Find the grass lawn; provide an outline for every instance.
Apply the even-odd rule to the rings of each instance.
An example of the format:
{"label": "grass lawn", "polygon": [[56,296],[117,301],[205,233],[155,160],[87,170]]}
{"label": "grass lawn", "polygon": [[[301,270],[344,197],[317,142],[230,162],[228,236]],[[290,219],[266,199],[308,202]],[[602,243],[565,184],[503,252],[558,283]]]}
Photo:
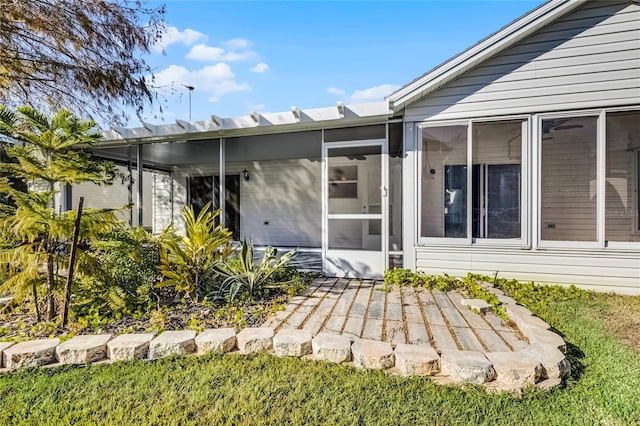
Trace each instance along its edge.
{"label": "grass lawn", "polygon": [[637,332],[640,321],[640,298],[598,294],[586,299],[578,299],[556,303],[551,301],[536,312],[564,336],[569,346],[569,355],[575,370],[565,387],[548,392],[529,390],[518,400],[507,394],[490,394],[476,387],[444,387],[435,385],[425,378],[400,378],[380,372],[356,370],[352,367],[259,355],[245,357],[212,355],[145,362],[23,371],[0,377],[0,424],[248,424],[321,424],[334,425],[349,424],[394,425],[398,424],[549,425],[640,425],[640,358]]}

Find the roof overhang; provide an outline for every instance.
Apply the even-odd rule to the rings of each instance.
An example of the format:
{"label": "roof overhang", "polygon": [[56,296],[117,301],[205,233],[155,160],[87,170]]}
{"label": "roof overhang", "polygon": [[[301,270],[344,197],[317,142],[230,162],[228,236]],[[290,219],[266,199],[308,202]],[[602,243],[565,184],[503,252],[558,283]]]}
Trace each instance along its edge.
{"label": "roof overhang", "polygon": [[457,78],[464,73],[502,52],[585,3],[591,0],[550,0],[531,11],[479,42],[406,85],[387,97],[393,112],[401,111],[407,106],[421,99]]}
{"label": "roof overhang", "polygon": [[299,109],[293,106],[289,112],[267,113],[262,114],[253,112],[246,116],[231,118],[222,118],[212,114],[210,120],[190,122],[182,120],[176,120],[175,124],[158,125],[146,123],[141,127],[132,128],[114,127],[104,132],[103,139],[95,146],[99,148],[139,144],[209,139],[291,132],[382,123],[392,116],[388,101],[384,100],[379,102],[348,105],[344,105],[340,102],[334,107],[311,109]]}

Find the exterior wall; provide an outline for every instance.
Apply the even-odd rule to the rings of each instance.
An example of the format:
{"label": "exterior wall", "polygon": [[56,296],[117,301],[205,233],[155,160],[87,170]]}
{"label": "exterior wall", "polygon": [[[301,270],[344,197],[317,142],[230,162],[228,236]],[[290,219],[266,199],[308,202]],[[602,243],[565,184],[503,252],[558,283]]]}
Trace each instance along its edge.
{"label": "exterior wall", "polygon": [[[225,165],[225,175],[241,175],[244,168],[249,172],[250,180],[240,179],[240,207],[241,239],[252,239],[256,246],[267,245],[286,247],[321,247],[321,226],[322,222],[321,211],[321,162],[314,160],[300,159],[274,160],[239,163],[229,163]],[[176,168],[174,174],[174,195],[174,218],[179,218],[180,213],[187,200],[186,182],[188,176],[205,175],[216,175],[219,167],[212,165]],[[180,228],[182,220],[176,220],[174,224]]]}
{"label": "exterior wall", "polygon": [[461,248],[445,247],[416,247],[416,267],[428,274],[438,274],[447,273],[454,276],[464,276],[469,272],[479,273],[493,276],[497,271],[499,277],[553,284],[574,284],[583,288],[599,291],[612,291],[625,294],[640,294],[640,257],[638,253],[586,251],[558,250],[514,250],[484,247]]}
{"label": "exterior wall", "polygon": [[[81,196],[85,197],[84,204],[84,208],[106,208],[121,209],[129,204],[129,192],[127,184],[116,178],[115,182],[109,186],[102,186],[90,183],[85,183],[73,186],[72,190],[71,205],[75,210]],[[154,197],[153,190],[154,172],[148,171],[144,171],[143,183],[143,227],[153,228],[153,201]],[[118,217],[124,221],[129,221],[129,209],[118,212]],[[125,176],[127,175],[127,168],[123,166],[117,166],[118,171]],[[134,225],[137,220],[137,214],[134,210]],[[135,204],[135,195],[133,201]]]}
{"label": "exterior wall", "polygon": [[[452,245],[419,243],[418,229],[412,229],[421,221],[421,206],[412,206],[418,196],[418,188],[405,185],[405,208],[413,214],[411,226],[405,222],[405,265],[432,274],[447,273],[458,276],[473,272],[545,283],[575,284],[591,289],[633,294],[640,294],[640,250],[633,235],[629,237],[628,228],[635,222],[627,217],[608,219],[609,235],[598,234],[600,243],[562,242],[563,236],[556,236],[553,247],[540,247],[539,239],[555,229],[543,230],[538,212],[541,183],[538,170],[552,187],[567,186],[567,175],[580,181],[580,187],[568,188],[576,195],[588,200],[584,219],[593,225],[596,209],[614,203],[615,191],[606,190],[607,198],[601,205],[596,198],[603,190],[604,163],[600,161],[603,151],[585,154],[586,163],[577,162],[575,167],[565,162],[550,171],[548,163],[539,168],[540,129],[537,114],[632,105],[640,110],[640,5],[623,0],[590,2],[506,51],[482,64],[407,108],[404,115],[407,125],[405,171],[414,170],[413,177],[416,184],[425,171],[416,169],[418,162],[408,154],[418,155],[417,123],[520,115],[531,117],[527,148],[529,177],[526,198],[529,205],[527,235],[522,246],[510,248],[497,242],[491,244]],[[608,179],[605,184],[616,189],[624,208],[632,206],[633,194],[626,181]],[[625,150],[607,157],[610,167],[630,169],[628,161],[634,161]],[[617,232],[626,233],[628,247],[606,247],[605,240],[616,241]],[[556,232],[577,224],[564,221],[560,207],[554,220]],[[555,145],[559,161],[568,156],[570,143]],[[591,169],[596,153],[599,182]],[[598,230],[587,227],[584,232],[593,233]]]}
{"label": "exterior wall", "polygon": [[406,121],[418,121],[435,117],[439,119],[466,118],[506,114],[514,114],[632,104],[637,102],[640,95],[640,6],[626,0],[590,2],[510,49],[471,70],[456,80],[407,108]]}

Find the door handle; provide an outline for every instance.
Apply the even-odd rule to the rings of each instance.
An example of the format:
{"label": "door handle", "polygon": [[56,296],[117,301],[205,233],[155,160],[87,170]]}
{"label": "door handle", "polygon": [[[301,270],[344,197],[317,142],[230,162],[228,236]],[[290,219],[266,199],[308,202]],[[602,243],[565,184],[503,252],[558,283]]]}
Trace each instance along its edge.
{"label": "door handle", "polygon": [[386,187],[380,187],[380,188],[382,192],[382,197],[385,197],[386,198],[388,194],[388,191]]}

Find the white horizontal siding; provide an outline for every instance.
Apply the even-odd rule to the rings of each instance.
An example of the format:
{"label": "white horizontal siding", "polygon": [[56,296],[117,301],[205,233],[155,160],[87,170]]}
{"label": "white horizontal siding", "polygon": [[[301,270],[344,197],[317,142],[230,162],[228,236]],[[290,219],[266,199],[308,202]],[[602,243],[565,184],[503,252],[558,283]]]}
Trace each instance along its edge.
{"label": "white horizontal siding", "polygon": [[465,118],[503,114],[530,113],[561,109],[598,107],[638,103],[640,95],[640,6],[624,1],[597,1],[584,6],[492,59],[470,71],[421,100],[408,107],[405,114],[408,121],[431,119]]}
{"label": "white horizontal siding", "polygon": [[512,250],[471,247],[467,248],[431,247],[416,247],[416,268],[428,274],[439,274],[446,273],[456,276],[463,276],[470,272],[484,274],[493,276],[497,271],[499,277],[544,283],[573,284],[586,289],[612,291],[628,294],[640,294],[640,253],[628,253],[604,250],[588,252],[548,250]]}
{"label": "white horizontal siding", "polygon": [[[76,209],[80,197],[84,197],[84,208],[90,208],[101,209],[105,208],[114,209],[122,209],[129,204],[129,192],[127,182],[123,183],[121,179],[116,178],[113,184],[108,186],[89,183],[78,184],[72,187],[72,208]],[[144,171],[143,175],[143,227],[153,227],[153,192],[154,172],[148,171]],[[118,213],[119,219],[128,221],[129,217],[129,210],[124,210]],[[128,174],[127,168],[122,166],[115,166],[124,177]],[[134,169],[134,179],[138,177]],[[134,212],[134,222],[138,214]],[[135,192],[133,202],[135,203]]]}
{"label": "white horizontal siding", "polygon": [[[241,163],[229,163],[225,165],[225,175],[241,175],[245,168],[250,176],[250,181],[240,178],[240,239],[252,240],[257,247],[269,245],[287,247],[321,247],[321,211],[321,162],[304,159],[260,161]],[[218,171],[217,165],[203,165],[175,169],[174,193],[180,198],[174,198],[174,212],[177,219],[187,201],[186,186],[187,176],[217,175]],[[182,230],[181,220],[176,220],[175,224]]]}

